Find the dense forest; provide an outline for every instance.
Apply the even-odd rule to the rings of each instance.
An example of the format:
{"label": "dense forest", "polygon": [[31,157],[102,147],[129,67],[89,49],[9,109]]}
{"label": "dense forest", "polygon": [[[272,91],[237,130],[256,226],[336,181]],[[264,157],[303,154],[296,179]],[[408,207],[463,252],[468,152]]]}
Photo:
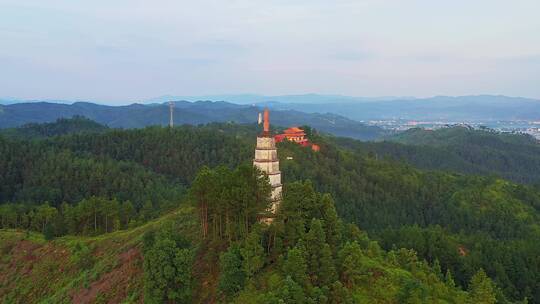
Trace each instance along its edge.
{"label": "dense forest", "polygon": [[341,216],[365,229],[387,249],[395,246],[413,248],[423,257],[433,262],[437,259],[445,269],[452,269],[458,283],[464,284],[480,266],[507,288],[507,294],[517,299],[523,297],[538,298],[536,285],[539,280],[538,239],[539,204],[540,200],[538,190],[491,177],[479,177],[437,172],[423,172],[402,164],[366,158],[358,154],[334,150],[329,146],[323,146],[324,151],[320,154],[298,153],[296,145],[280,149],[282,155],[290,148],[295,162],[284,162],[282,168],[287,178],[296,179],[310,178],[321,191],[330,192],[335,197],[337,210]]}
{"label": "dense forest", "polygon": [[[217,285],[219,299],[224,302],[239,303],[381,303],[430,303],[439,301],[449,303],[495,303],[497,292],[492,282],[481,269],[473,277],[467,293],[456,287],[450,271],[443,274],[438,263],[432,267],[425,261],[419,260],[413,250],[401,249],[385,251],[355,225],[343,223],[338,216],[331,195],[317,193],[310,182],[296,182],[287,184],[280,210],[270,226],[258,224],[257,215],[263,213],[269,204],[258,199],[269,194],[268,184],[258,181],[251,168],[247,166],[232,172],[224,168],[213,170],[203,169],[196,178],[190,193],[203,223],[205,217],[213,220],[211,233],[201,233],[207,245],[205,258],[219,266]],[[230,180],[230,174],[237,174],[236,182],[218,182]],[[224,231],[220,234],[220,226],[215,221],[224,222]],[[228,209],[235,216],[226,222]],[[165,294],[161,293],[155,302],[163,301]],[[238,193],[246,190],[251,194],[246,196]],[[214,248],[221,248],[220,253],[214,253]],[[214,206],[207,207],[209,201],[214,202]],[[229,199],[238,195],[237,202]],[[244,206],[236,210],[234,206]],[[186,296],[188,292],[180,294]]]}
{"label": "dense forest", "polygon": [[47,123],[31,123],[25,124],[17,128],[0,129],[0,134],[9,138],[17,138],[36,139],[57,136],[70,134],[87,133],[97,133],[107,131],[109,128],[85,117],[81,116],[74,116],[71,118],[58,118],[55,122]]}
{"label": "dense forest", "polygon": [[[136,227],[189,201],[197,207],[203,236],[208,237],[199,246],[211,246],[224,255],[205,258],[221,265],[219,269],[209,269],[208,273],[232,276],[218,280],[223,299],[245,302],[249,299],[266,299],[271,303],[290,297],[301,297],[316,303],[325,303],[321,299],[335,293],[359,303],[371,299],[415,303],[431,302],[445,297],[447,302],[463,303],[470,296],[451,287],[444,289],[435,282],[471,290],[480,285],[493,291],[486,294],[496,297],[499,303],[528,299],[530,303],[539,303],[540,261],[539,255],[540,191],[532,186],[520,185],[492,176],[474,176],[438,171],[423,171],[398,161],[383,159],[361,145],[356,146],[336,144],[336,139],[321,135],[307,127],[308,135],[322,147],[319,154],[291,143],[280,144],[278,148],[285,185],[285,196],[281,217],[269,230],[258,228],[255,214],[264,209],[265,202],[249,198],[265,191],[249,169],[253,151],[256,127],[231,124],[213,124],[197,127],[179,127],[172,129],[156,127],[134,130],[111,130],[101,133],[83,132],[37,140],[0,138],[1,201],[0,212],[2,228],[24,228],[42,232],[49,239],[66,234],[96,235],[117,230]],[[150,252],[164,242],[178,247],[182,268],[196,253],[184,240],[165,235],[148,236],[145,248]],[[244,246],[261,253],[255,243],[262,244],[263,260],[251,263],[253,255]],[[329,225],[328,213],[334,212],[342,219],[337,226]],[[374,242],[345,223],[356,223]],[[314,252],[310,247],[315,240],[323,242],[311,248],[331,248]],[[330,265],[324,274],[317,273],[321,264]],[[402,262],[401,254],[415,261]],[[319,277],[333,278],[324,283]],[[152,298],[166,296],[158,292]],[[205,190],[200,190],[203,185],[211,185]],[[288,264],[289,257],[297,261]],[[413,253],[400,248],[414,249]],[[224,189],[238,189],[229,193]],[[444,290],[435,295],[434,290]]]}
{"label": "dense forest", "polygon": [[456,284],[450,270],[443,273],[439,264],[431,264],[417,257],[415,251],[402,248],[385,251],[354,224],[347,224],[339,219],[331,195],[317,193],[310,182],[287,183],[281,207],[271,226],[260,224],[259,219],[268,206],[269,185],[266,178],[252,166],[245,165],[232,169],[218,166],[215,170],[203,167],[196,177],[187,200],[175,211],[139,227],[91,238],[65,237],[47,241],[27,230],[25,235],[12,230],[0,230],[1,270],[0,298],[7,303],[27,302],[76,303],[269,303],[494,303],[502,297],[493,281],[480,269],[474,274],[466,291]]}
{"label": "dense forest", "polygon": [[381,142],[362,142],[345,138],[335,138],[334,142],[343,147],[372,154],[382,158],[387,158],[407,162],[418,168],[422,169],[451,171],[469,174],[496,175],[519,183],[540,184],[540,146],[537,140],[530,135],[522,134],[501,133],[487,128],[479,129],[458,126],[434,130],[412,129],[387,138]]}

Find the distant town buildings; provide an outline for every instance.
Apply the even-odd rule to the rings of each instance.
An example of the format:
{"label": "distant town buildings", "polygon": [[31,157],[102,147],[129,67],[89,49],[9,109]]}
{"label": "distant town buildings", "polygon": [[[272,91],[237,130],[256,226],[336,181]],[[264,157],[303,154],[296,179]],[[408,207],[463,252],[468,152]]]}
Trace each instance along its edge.
{"label": "distant town buildings", "polygon": [[428,130],[436,130],[441,128],[445,128],[459,126],[466,127],[472,129],[480,129],[486,131],[506,133],[518,133],[528,134],[540,140],[540,121],[514,120],[516,121],[500,121],[496,120],[492,121],[460,121],[436,120],[425,120],[423,121],[407,119],[397,119],[385,119],[364,121],[360,121],[368,125],[377,126],[382,128],[391,132],[398,132],[407,130],[413,128],[422,128]]}

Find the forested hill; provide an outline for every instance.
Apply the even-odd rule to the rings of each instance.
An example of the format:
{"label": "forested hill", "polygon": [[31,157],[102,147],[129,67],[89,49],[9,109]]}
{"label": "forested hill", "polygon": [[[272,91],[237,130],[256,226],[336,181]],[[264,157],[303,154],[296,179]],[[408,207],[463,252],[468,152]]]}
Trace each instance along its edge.
{"label": "forested hill", "polygon": [[[265,207],[250,195],[268,193],[269,184],[251,183],[245,184],[254,173],[253,168],[245,166],[234,171],[221,169],[214,171],[202,170],[192,190],[195,208],[183,206],[166,215],[135,228],[124,229],[98,236],[68,236],[53,238],[48,234],[0,229],[0,270],[0,301],[7,303],[234,303],[242,304],[315,303],[493,303],[500,296],[493,281],[481,269],[472,277],[467,291],[457,286],[450,272],[443,273],[439,264],[431,265],[419,258],[412,250],[400,249],[385,251],[354,225],[343,223],[336,215],[331,196],[316,193],[309,184],[297,183],[291,184],[286,192],[279,218],[272,226],[259,225],[257,214]],[[204,209],[212,221],[227,220],[228,228],[221,233],[216,233],[216,225],[211,225],[212,233],[204,237],[198,221]],[[214,198],[209,202],[199,195],[203,189]],[[211,182],[208,177],[234,177],[238,178]],[[238,208],[231,199],[238,200],[248,208]],[[229,208],[239,212],[225,218],[225,213]],[[201,208],[201,200],[212,205],[210,209]]]}
{"label": "forested hill", "polygon": [[[167,125],[169,121],[169,106],[165,104],[153,104],[149,105],[135,104],[124,106],[109,106],[83,102],[78,102],[71,104],[62,104],[43,102],[35,102],[33,103],[20,103],[8,105],[0,105],[0,128],[7,128],[20,126],[29,123],[39,123],[52,122],[59,118],[69,118],[75,115],[84,116],[112,128],[140,128],[152,125]],[[365,140],[370,140],[386,135],[387,131],[375,126],[368,126],[358,122],[339,115],[314,113],[310,114],[293,110],[283,110],[272,113],[272,123],[285,127],[296,125],[309,125],[322,131],[340,136],[345,136]],[[216,122],[256,123],[258,113],[262,111],[260,107],[245,105],[238,105],[221,101],[217,102],[204,101],[194,102],[179,101],[175,103],[174,120],[177,125],[187,124],[194,125]]]}
{"label": "forested hill", "polygon": [[344,138],[336,138],[335,143],[341,146],[371,154],[380,158],[390,158],[401,161],[407,162],[418,168],[434,170],[445,170],[470,174],[489,175],[496,175],[520,183],[536,184],[540,183],[540,143],[530,135],[520,134],[501,133],[486,129],[482,130],[463,127],[454,127],[435,130],[412,129],[388,138],[381,142],[361,142]]}
{"label": "forested hill", "polygon": [[533,137],[527,134],[511,133],[504,133],[485,128],[481,129],[475,129],[471,127],[463,126],[457,126],[453,127],[443,128],[431,130],[420,128],[414,128],[387,138],[391,141],[407,144],[420,145],[439,146],[446,147],[452,145],[461,145],[473,143],[477,145],[482,145],[495,148],[517,150],[516,146],[520,145],[525,148],[533,146],[538,148],[538,141]]}
{"label": "forested hill", "polygon": [[[495,292],[500,304],[528,298],[529,303],[540,303],[540,261],[539,257],[540,191],[533,187],[515,184],[495,177],[468,176],[437,171],[422,171],[403,163],[379,158],[360,149],[344,149],[335,144],[333,139],[315,134],[308,129],[311,139],[322,147],[318,153],[291,143],[281,143],[278,150],[286,195],[291,194],[287,228],[279,228],[275,246],[284,246],[277,255],[269,254],[263,264],[285,262],[289,256],[299,260],[300,269],[278,264],[284,273],[263,272],[265,279],[254,285],[246,284],[244,289],[222,285],[230,297],[246,295],[246,300],[258,286],[280,289],[283,285],[294,286],[295,294],[328,294],[323,287],[331,283],[318,281],[317,263],[330,260],[316,254],[309,263],[314,251],[306,239],[320,239],[320,224],[310,219],[328,221],[330,215],[324,207],[330,204],[312,189],[332,195],[338,215],[346,222],[355,223],[385,250],[408,248],[416,250],[419,258],[449,274],[448,284],[470,290],[476,288],[473,277],[483,269],[496,285]],[[101,133],[85,133],[28,141],[0,138],[0,203],[1,226],[5,228],[23,228],[43,232],[50,237],[68,235],[96,236],[143,225],[150,220],[177,207],[186,197],[186,188],[195,185],[214,185],[209,189],[189,192],[190,201],[219,202],[209,225],[209,234],[231,240],[244,237],[253,215],[240,217],[237,195],[250,198],[253,193],[243,191],[256,184],[244,165],[234,170],[223,168],[202,171],[204,175],[197,175],[203,166],[235,168],[244,163],[250,168],[257,131],[255,127],[232,124],[212,124],[198,127],[183,126],[172,129],[159,127],[129,130],[111,130]],[[419,303],[434,302],[431,288],[407,279],[414,277],[419,266],[405,251],[399,256],[379,252],[380,248],[368,242],[358,248],[353,245],[340,255],[339,251],[330,253],[336,271],[344,271],[343,261],[348,258],[350,276],[339,284],[358,291],[359,301],[406,302],[413,298]],[[214,274],[234,272],[242,261],[251,260],[250,251],[232,248],[223,258],[224,269],[208,269],[207,273]],[[252,278],[261,268],[251,264],[242,272]],[[288,281],[286,273],[310,272],[309,276],[290,277],[299,287]],[[342,249],[355,233],[342,231],[346,237],[337,243]],[[85,280],[99,284],[100,275],[90,274]],[[392,267],[403,263],[414,276]],[[446,302],[463,303],[446,293]],[[187,249],[185,241],[172,241],[178,244],[180,250]],[[347,293],[337,283],[331,290]],[[224,225],[231,218],[226,215],[234,215],[237,220]],[[256,234],[248,244],[259,243]],[[96,248],[95,256],[102,256],[103,252]],[[365,285],[376,289],[360,291]],[[150,244],[171,244],[169,240]],[[294,292],[280,290],[280,296]],[[392,293],[392,299],[380,298]],[[196,196],[209,192],[209,197]],[[306,211],[307,206],[320,206]],[[310,182],[298,184],[302,179]],[[332,238],[329,232],[326,243]],[[262,240],[271,237],[263,234]],[[298,233],[307,235],[299,238]]]}
{"label": "forested hill", "polygon": [[71,118],[58,118],[55,122],[38,124],[40,123],[29,123],[16,128],[0,129],[0,134],[12,138],[17,138],[36,139],[70,134],[85,133],[96,133],[103,132],[109,129],[109,128],[94,121],[81,116],[75,116]]}

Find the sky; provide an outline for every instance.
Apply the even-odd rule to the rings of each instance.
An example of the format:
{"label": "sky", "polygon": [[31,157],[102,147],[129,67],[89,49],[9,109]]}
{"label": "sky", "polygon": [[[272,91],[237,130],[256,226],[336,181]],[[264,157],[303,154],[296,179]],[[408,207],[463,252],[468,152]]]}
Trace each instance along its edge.
{"label": "sky", "polygon": [[540,0],[454,0],[450,1],[414,0],[200,0],[193,1],[169,0],[138,1],[134,0],[0,0],[0,98],[89,100],[113,103],[143,100],[163,95],[201,95],[250,93],[268,95],[304,94],[309,93],[361,96],[413,96],[495,94],[540,98]]}

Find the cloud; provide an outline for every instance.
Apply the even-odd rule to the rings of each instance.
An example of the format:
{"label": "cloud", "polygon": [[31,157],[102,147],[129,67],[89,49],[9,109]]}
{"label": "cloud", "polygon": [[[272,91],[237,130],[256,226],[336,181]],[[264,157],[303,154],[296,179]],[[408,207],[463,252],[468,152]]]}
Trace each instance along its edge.
{"label": "cloud", "polygon": [[[0,91],[5,95],[35,98],[67,98],[74,97],[110,99],[149,97],[167,94],[190,95],[198,94],[256,92],[264,94],[283,94],[303,92],[325,92],[355,95],[425,95],[473,93],[506,90],[513,95],[526,95],[540,97],[538,66],[540,19],[536,16],[540,3],[534,0],[525,0],[515,4],[500,0],[458,1],[327,0],[233,0],[229,1],[213,0],[187,1],[167,0],[145,1],[141,0],[91,1],[51,0],[0,0],[0,58],[10,58],[8,74],[0,73]],[[507,70],[513,72],[510,81]]]}
{"label": "cloud", "polygon": [[376,56],[372,53],[367,51],[342,51],[337,53],[329,55],[332,58],[334,58],[338,60],[347,61],[362,61],[372,59]]}

